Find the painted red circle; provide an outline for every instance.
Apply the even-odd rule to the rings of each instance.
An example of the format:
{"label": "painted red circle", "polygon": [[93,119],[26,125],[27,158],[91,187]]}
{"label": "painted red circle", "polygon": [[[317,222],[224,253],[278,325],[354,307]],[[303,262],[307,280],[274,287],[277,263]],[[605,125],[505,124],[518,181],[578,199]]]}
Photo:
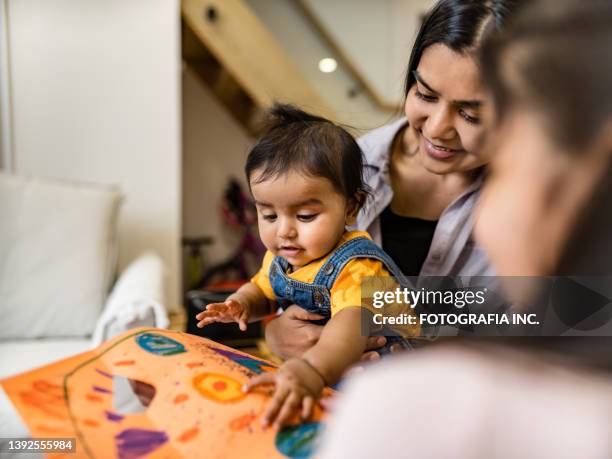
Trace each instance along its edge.
{"label": "painted red circle", "polygon": [[222,391],[226,389],[227,387],[227,383],[223,381],[217,381],[213,383],[213,388],[217,391]]}

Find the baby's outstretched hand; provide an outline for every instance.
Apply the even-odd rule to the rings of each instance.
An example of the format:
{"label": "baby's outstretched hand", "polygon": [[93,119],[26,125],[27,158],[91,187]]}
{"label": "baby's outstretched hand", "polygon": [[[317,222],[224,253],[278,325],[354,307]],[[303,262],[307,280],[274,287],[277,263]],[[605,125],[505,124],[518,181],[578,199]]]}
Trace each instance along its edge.
{"label": "baby's outstretched hand", "polygon": [[247,392],[260,385],[267,384],[276,384],[276,390],[263,415],[261,423],[265,426],[272,424],[279,428],[292,418],[301,407],[301,417],[304,421],[311,415],[316,400],[320,395],[325,385],[323,378],[315,368],[303,359],[294,358],[287,361],[274,373],[264,373],[254,377],[246,384],[244,390]]}
{"label": "baby's outstretched hand", "polygon": [[196,315],[196,319],[199,321],[196,327],[201,328],[211,323],[217,322],[221,322],[225,323],[234,322],[238,323],[240,330],[245,331],[247,328],[247,324],[249,317],[249,308],[237,300],[229,299],[222,303],[212,303],[207,305],[206,309]]}

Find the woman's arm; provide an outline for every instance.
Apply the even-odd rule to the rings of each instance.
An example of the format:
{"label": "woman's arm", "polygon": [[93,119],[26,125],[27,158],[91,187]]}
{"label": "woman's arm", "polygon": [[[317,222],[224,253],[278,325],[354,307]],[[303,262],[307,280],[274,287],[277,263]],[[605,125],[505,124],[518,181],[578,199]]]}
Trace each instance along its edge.
{"label": "woman's arm", "polygon": [[272,321],[266,326],[265,333],[266,341],[272,352],[285,360],[294,357],[300,357],[308,350],[315,345],[319,338],[323,329],[323,326],[313,324],[308,321],[324,319],[323,316],[309,312],[296,305],[292,305],[277,318]]}
{"label": "woman's arm", "polygon": [[[313,324],[308,321],[324,319],[320,315],[308,312],[296,305],[292,305],[280,316],[272,321],[266,326],[265,333],[266,341],[273,353],[285,360],[294,357],[300,357],[317,343],[322,332],[323,326]],[[386,338],[380,337],[369,337],[366,348],[368,351],[361,357],[362,361],[378,360],[380,356],[376,350],[386,345]],[[401,349],[398,345],[397,348],[391,347],[392,352]]]}

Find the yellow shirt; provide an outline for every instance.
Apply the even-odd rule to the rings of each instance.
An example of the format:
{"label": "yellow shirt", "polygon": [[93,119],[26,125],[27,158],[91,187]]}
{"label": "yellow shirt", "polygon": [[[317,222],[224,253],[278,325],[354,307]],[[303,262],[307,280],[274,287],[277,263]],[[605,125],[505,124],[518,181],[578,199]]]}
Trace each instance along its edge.
{"label": "yellow shirt", "polygon": [[[362,279],[368,276],[387,277],[391,276],[381,261],[375,259],[360,258],[349,261],[339,274],[330,291],[332,316],[347,307],[362,306],[361,289]],[[371,239],[368,233],[363,231],[352,231],[344,233],[337,245],[327,256],[316,260],[287,274],[290,278],[307,283],[313,283],[318,272],[336,249],[346,242],[358,237],[365,237]],[[259,287],[268,299],[275,300],[276,298],[269,279],[269,272],[274,256],[271,252],[267,250],[260,271],[250,280]]]}

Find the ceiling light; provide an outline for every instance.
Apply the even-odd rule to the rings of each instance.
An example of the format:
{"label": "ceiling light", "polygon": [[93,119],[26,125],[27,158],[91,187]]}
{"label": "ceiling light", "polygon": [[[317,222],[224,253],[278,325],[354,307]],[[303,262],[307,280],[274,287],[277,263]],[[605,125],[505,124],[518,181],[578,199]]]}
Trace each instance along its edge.
{"label": "ceiling light", "polygon": [[335,71],[337,67],[337,62],[335,59],[331,58],[324,58],[319,61],[318,67],[321,72],[326,73],[330,73]]}

